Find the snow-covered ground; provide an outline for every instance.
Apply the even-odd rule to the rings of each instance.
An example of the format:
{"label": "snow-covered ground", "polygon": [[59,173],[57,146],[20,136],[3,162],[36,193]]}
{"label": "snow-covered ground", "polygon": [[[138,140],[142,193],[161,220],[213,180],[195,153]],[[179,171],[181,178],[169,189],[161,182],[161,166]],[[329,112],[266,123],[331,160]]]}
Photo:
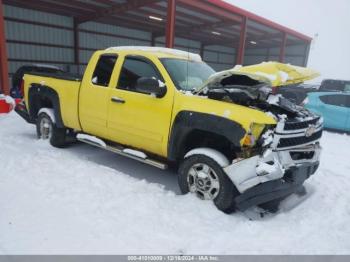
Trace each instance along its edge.
{"label": "snow-covered ground", "polygon": [[188,195],[184,196],[179,195],[176,176],[173,171],[162,171],[87,145],[77,144],[65,149],[54,149],[45,142],[37,140],[33,126],[27,124],[13,113],[7,116],[0,116],[0,254],[156,254],[320,254],[350,254],[350,165],[349,156],[350,140],[349,136],[325,132],[322,142],[324,148],[321,167],[315,176],[308,180],[307,187],[314,192],[307,200],[293,209],[259,221],[250,221],[241,213],[226,215],[220,212],[210,203],[201,201]]}

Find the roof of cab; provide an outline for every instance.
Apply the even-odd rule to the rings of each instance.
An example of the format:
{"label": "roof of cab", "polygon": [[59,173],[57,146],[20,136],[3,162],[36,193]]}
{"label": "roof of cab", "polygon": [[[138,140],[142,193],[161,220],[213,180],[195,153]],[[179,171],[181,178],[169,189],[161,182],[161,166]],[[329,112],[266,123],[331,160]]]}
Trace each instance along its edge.
{"label": "roof of cab", "polygon": [[202,59],[200,55],[180,50],[161,47],[138,46],[137,46],[120,46],[116,47],[111,47],[106,49],[106,51],[130,52],[138,54],[141,54],[145,52],[150,53],[151,53],[159,58],[178,58],[191,60],[196,61],[202,61]]}

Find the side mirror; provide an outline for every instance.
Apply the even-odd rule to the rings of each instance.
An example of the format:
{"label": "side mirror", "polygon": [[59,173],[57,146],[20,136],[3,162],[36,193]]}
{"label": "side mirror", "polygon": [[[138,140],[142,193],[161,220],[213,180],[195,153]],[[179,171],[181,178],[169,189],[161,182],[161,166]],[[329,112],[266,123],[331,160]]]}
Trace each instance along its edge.
{"label": "side mirror", "polygon": [[157,98],[161,98],[164,97],[167,91],[166,87],[165,85],[161,85],[159,81],[157,79],[148,77],[140,77],[137,81],[136,85],[136,89],[138,92],[155,95]]}

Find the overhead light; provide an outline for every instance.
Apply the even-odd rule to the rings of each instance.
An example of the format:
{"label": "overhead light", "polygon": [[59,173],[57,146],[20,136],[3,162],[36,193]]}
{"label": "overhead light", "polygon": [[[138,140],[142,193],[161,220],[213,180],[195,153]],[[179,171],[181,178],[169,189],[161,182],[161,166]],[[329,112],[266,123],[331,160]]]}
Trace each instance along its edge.
{"label": "overhead light", "polygon": [[149,16],[150,19],[158,21],[163,21],[163,19],[159,17],[151,16]]}
{"label": "overhead light", "polygon": [[251,44],[256,45],[258,43],[255,41],[250,41]]}
{"label": "overhead light", "polygon": [[220,32],[212,31],[212,34],[217,35],[221,35],[221,33]]}

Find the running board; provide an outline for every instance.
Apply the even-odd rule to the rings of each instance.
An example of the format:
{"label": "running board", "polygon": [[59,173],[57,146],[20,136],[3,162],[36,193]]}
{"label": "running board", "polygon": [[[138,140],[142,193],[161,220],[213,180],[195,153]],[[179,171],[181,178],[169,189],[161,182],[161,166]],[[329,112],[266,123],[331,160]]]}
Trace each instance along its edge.
{"label": "running board", "polygon": [[168,168],[167,164],[162,163],[158,161],[150,159],[146,157],[145,158],[137,156],[137,155],[129,153],[127,152],[133,152],[133,150],[127,148],[119,147],[112,146],[107,144],[102,140],[98,138],[90,136],[93,139],[89,139],[89,135],[79,136],[80,134],[77,135],[77,140],[90,145],[115,153],[119,155],[127,157],[135,160],[164,170]]}

